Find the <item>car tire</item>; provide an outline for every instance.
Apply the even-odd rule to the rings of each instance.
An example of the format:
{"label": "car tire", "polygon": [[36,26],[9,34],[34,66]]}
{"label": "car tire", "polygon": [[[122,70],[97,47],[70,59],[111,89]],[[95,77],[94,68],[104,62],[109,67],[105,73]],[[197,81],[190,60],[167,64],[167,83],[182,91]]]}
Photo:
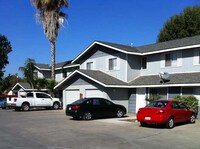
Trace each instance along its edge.
{"label": "car tire", "polygon": [[123,117],[125,112],[123,110],[119,109],[119,111],[118,109],[116,114],[117,118],[119,118]]}
{"label": "car tire", "polygon": [[58,110],[60,106],[61,105],[57,102],[56,101],[53,105],[53,109],[56,110]]}
{"label": "car tire", "polygon": [[92,119],[92,115],[91,112],[85,112],[83,115],[83,119],[86,120],[91,120]]}
{"label": "car tire", "polygon": [[30,105],[27,103],[23,103],[22,106],[22,110],[25,111],[29,111],[30,109]]}
{"label": "car tire", "polygon": [[170,117],[167,122],[166,125],[167,128],[172,129],[174,126],[174,121],[173,117]]}
{"label": "car tire", "polygon": [[193,113],[190,117],[190,123],[195,123],[196,121],[195,113],[194,115]]}

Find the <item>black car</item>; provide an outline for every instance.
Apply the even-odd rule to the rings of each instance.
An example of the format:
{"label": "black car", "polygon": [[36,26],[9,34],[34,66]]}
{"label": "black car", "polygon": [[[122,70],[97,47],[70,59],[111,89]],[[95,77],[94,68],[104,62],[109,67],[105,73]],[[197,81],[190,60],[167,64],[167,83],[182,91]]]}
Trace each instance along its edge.
{"label": "black car", "polygon": [[117,118],[123,117],[126,113],[126,109],[124,106],[115,104],[108,100],[103,98],[83,98],[85,99],[80,99],[66,106],[66,115],[72,116],[74,119],[78,119],[81,118],[85,120],[90,120],[94,118],[103,117],[119,117]]}

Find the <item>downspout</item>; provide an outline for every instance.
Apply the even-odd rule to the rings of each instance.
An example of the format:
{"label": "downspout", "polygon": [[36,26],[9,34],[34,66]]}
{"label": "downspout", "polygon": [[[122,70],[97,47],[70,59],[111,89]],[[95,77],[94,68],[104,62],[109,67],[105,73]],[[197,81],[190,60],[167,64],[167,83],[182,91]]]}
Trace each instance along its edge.
{"label": "downspout", "polygon": [[126,68],[125,73],[125,82],[128,82],[128,54],[126,54],[126,65],[125,70]]}

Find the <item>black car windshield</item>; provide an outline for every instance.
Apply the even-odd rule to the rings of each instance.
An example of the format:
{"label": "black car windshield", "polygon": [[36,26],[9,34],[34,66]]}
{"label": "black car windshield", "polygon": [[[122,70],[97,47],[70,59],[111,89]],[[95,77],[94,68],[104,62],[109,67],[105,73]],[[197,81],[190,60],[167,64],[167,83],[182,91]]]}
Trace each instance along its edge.
{"label": "black car windshield", "polygon": [[75,105],[80,104],[89,99],[85,98],[84,98],[82,99],[77,100],[71,104]]}
{"label": "black car windshield", "polygon": [[149,103],[146,107],[166,107],[169,102],[170,101],[153,101]]}

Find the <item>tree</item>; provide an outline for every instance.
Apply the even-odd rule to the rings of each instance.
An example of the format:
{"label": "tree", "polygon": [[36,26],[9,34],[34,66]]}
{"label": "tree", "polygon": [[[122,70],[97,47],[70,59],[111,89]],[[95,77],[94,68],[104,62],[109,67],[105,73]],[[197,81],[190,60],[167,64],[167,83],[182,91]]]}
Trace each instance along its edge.
{"label": "tree", "polygon": [[51,96],[55,97],[53,96],[55,96],[55,92],[54,88],[56,85],[57,84],[55,80],[48,80],[47,87],[48,91],[49,89],[49,94],[51,94]]}
{"label": "tree", "polygon": [[8,76],[2,79],[0,87],[0,93],[7,91],[9,91],[16,83],[20,82],[24,82],[25,81],[21,78],[16,75],[18,74],[13,75],[9,74]]}
{"label": "tree", "polygon": [[55,81],[55,42],[57,38],[59,29],[64,22],[64,19],[66,15],[62,10],[63,7],[67,7],[68,5],[68,0],[34,0],[32,1],[35,6],[37,10],[37,15],[42,22],[43,24],[44,33],[45,33],[51,45],[51,64],[52,62],[51,69],[51,76]]}
{"label": "tree", "polygon": [[35,85],[38,90],[39,90],[43,89],[47,87],[48,81],[44,78],[39,78],[35,80]]}
{"label": "tree", "polygon": [[12,51],[12,48],[10,43],[6,37],[7,36],[1,35],[0,36],[0,80],[1,80],[4,74],[4,71],[3,70],[7,64],[9,64],[8,58],[8,54]]}
{"label": "tree", "polygon": [[166,22],[158,35],[157,40],[157,42],[161,42],[166,41],[183,38],[185,37],[189,37],[197,35],[200,35],[200,6],[195,6],[193,7],[186,7],[183,12],[182,11],[179,15],[175,15],[173,16]]}
{"label": "tree", "polygon": [[35,80],[34,71],[36,70],[35,65],[35,60],[33,59],[28,58],[25,62],[24,66],[23,67],[19,67],[19,70],[23,72],[23,74],[27,81],[30,85],[32,88],[33,90],[35,87]]}

